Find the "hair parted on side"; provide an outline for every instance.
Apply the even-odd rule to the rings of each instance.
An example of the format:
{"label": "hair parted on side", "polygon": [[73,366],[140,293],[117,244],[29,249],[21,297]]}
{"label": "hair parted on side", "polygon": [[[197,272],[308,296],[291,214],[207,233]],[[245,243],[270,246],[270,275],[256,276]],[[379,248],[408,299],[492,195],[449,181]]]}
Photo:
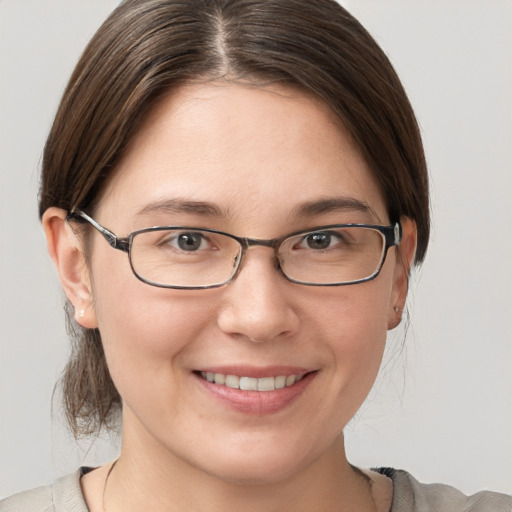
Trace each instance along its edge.
{"label": "hair parted on side", "polygon": [[[52,205],[70,212],[75,207],[92,214],[105,184],[149,109],[169,90],[190,81],[226,80],[254,84],[290,84],[321,98],[341,120],[362,153],[380,186],[392,222],[406,215],[417,223],[418,241],[415,262],[422,262],[428,245],[430,221],[427,171],[419,128],[406,94],[388,58],[361,24],[334,0],[129,0],[125,0],[113,12],[95,34],[82,55],[64,93],[44,149],[39,204],[40,217]],[[122,401],[109,375],[98,330],[81,328],[67,305],[68,329],[73,340],[71,357],[62,380],[67,419],[76,438],[110,427]]]}

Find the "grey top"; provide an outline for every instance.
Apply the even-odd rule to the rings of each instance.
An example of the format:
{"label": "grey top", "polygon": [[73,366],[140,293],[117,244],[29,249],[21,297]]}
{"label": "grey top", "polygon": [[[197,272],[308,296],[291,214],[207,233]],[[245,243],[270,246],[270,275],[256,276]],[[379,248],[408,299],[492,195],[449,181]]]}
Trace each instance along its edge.
{"label": "grey top", "polygon": [[[387,468],[381,468],[374,470],[389,477],[393,480],[394,490],[391,512],[512,512],[512,496],[485,491],[480,492],[471,496],[467,496],[450,486],[439,484],[421,484],[408,473],[404,471]],[[17,494],[0,502],[0,512],[89,512],[80,487],[80,476],[88,470],[82,469],[70,475],[60,478],[52,485],[38,488]]]}

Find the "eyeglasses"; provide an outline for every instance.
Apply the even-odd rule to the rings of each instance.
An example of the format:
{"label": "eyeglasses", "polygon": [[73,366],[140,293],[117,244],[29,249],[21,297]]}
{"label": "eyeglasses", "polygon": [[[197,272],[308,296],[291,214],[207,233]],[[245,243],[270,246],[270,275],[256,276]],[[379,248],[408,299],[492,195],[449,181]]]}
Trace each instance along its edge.
{"label": "eyeglasses", "polygon": [[85,220],[101,233],[111,247],[128,253],[129,261],[133,272],[138,279],[152,286],[179,289],[203,289],[219,287],[227,284],[237,276],[247,251],[252,245],[273,248],[276,266],[290,282],[312,286],[337,286],[354,284],[368,281],[377,277],[383,265],[389,248],[401,244],[401,223],[388,226],[359,224],[342,224],[323,226],[296,232],[277,238],[265,240],[239,237],[220,231],[204,228],[167,226],[151,227],[135,231],[124,238],[119,237],[82,211],[77,210],[68,214],[68,220]]}

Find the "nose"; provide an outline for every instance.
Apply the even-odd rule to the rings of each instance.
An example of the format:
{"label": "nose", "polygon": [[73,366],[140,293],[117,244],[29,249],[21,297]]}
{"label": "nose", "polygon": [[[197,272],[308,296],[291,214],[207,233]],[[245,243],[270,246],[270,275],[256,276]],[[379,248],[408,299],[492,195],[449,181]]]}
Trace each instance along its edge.
{"label": "nose", "polygon": [[292,335],[298,330],[299,318],[293,304],[294,285],[287,281],[276,266],[271,249],[262,247],[254,247],[248,251],[236,279],[225,287],[222,304],[218,316],[218,327],[227,334],[247,339],[254,342],[262,342],[280,339]]}

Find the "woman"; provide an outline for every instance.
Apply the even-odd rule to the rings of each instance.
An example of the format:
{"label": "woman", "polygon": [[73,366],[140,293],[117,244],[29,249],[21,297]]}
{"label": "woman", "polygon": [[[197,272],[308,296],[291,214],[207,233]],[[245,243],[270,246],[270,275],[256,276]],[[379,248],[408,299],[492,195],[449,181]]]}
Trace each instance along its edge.
{"label": "woman", "polygon": [[124,1],[95,35],[70,80],[44,151],[40,211],[49,249],[69,301],[68,315],[76,331],[74,351],[63,382],[70,425],[78,437],[114,425],[118,414],[122,414],[123,438],[120,457],[110,465],[69,476],[53,485],[3,501],[1,510],[140,510],[143,505],[154,510],[510,510],[510,498],[488,492],[468,498],[449,487],[422,487],[408,473],[385,469],[367,472],[350,466],[343,446],[343,429],[371,389],[380,364],[387,330],[400,324],[411,266],[424,260],[429,231],[427,176],[420,136],[410,105],[389,62],[363,28],[333,1],[180,2]]}

